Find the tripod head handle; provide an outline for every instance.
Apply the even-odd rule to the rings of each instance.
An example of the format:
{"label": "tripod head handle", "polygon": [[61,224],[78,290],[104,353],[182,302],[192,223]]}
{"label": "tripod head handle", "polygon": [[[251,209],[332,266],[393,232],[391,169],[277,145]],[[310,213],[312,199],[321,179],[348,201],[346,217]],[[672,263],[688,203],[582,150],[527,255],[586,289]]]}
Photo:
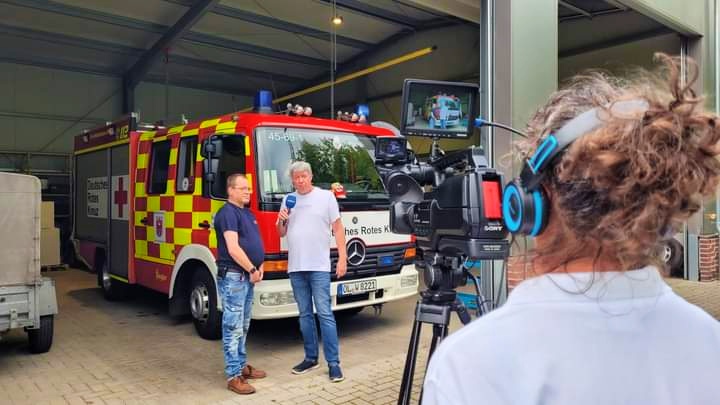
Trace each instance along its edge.
{"label": "tripod head handle", "polygon": [[490,311],[487,306],[487,302],[481,292],[480,287],[480,278],[471,273],[470,268],[466,267],[464,262],[461,267],[464,274],[473,281],[476,293],[476,301],[477,307],[476,312],[476,316],[478,317]]}

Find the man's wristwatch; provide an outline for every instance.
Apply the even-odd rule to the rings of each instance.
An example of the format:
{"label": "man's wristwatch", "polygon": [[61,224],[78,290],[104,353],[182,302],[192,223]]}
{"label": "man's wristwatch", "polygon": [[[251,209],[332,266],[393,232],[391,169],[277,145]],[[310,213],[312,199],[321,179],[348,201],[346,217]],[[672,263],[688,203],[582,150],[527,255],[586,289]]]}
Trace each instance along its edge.
{"label": "man's wristwatch", "polygon": [[258,269],[254,266],[249,270],[248,271],[249,274],[254,274],[257,270]]}

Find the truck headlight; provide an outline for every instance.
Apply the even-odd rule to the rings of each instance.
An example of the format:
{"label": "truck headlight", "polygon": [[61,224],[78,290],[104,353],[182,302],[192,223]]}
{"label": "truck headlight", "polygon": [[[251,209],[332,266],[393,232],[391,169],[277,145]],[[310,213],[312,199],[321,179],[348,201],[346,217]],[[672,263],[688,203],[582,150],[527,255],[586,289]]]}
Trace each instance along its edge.
{"label": "truck headlight", "polygon": [[418,277],[416,273],[411,275],[406,275],[401,277],[401,288],[403,288],[417,286],[418,281]]}
{"label": "truck headlight", "polygon": [[260,294],[260,304],[264,306],[274,306],[294,304],[295,302],[293,294],[291,291],[286,291],[284,292],[272,292],[264,293]]}

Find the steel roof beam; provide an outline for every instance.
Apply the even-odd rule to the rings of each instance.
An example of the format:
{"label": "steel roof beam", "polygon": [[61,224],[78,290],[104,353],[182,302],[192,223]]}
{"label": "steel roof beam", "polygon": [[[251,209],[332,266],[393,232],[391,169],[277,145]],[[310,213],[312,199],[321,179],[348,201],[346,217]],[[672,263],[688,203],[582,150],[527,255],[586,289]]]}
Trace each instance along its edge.
{"label": "steel roof beam", "polygon": [[[250,97],[255,95],[257,91],[243,88],[235,88],[227,86],[218,86],[210,84],[190,81],[179,79],[169,79],[167,84],[177,87],[188,88],[221,93],[240,95]],[[151,74],[143,82],[147,82],[165,85],[166,83],[165,78],[161,75]]]}
{"label": "steel roof beam", "polygon": [[565,1],[559,0],[558,3],[559,5],[564,7],[570,10],[580,14],[588,18],[592,18],[593,16],[591,13],[581,8],[569,3]]}
{"label": "steel roof beam", "polygon": [[627,11],[629,8],[625,5],[621,3],[617,0],[603,0],[610,5],[615,7],[623,11]]}
{"label": "steel roof beam", "polygon": [[[31,66],[78,73],[92,74],[116,78],[121,78],[123,74],[122,70],[76,62],[62,61],[55,59],[37,56],[29,57],[25,55],[19,56],[12,55],[6,53],[0,54],[0,62]],[[249,96],[253,96],[255,91],[247,89],[233,88],[224,86],[222,87],[179,79],[170,79],[168,84],[178,87],[185,88],[189,88],[233,94]],[[165,78],[159,74],[150,74],[142,81],[147,82],[165,84]]]}
{"label": "steel roof beam", "polygon": [[[111,14],[89,9],[81,8],[63,4],[48,0],[0,0],[1,3],[40,10],[113,25],[121,27],[160,34],[164,34],[170,28],[164,25]],[[188,42],[201,44],[221,48],[225,48],[257,56],[276,60],[289,61],[301,64],[326,67],[329,62],[325,60],[240,42],[219,37],[190,31],[182,39]]]}
{"label": "steel roof beam", "polygon": [[596,51],[613,47],[636,41],[648,39],[672,33],[675,31],[665,27],[656,29],[629,35],[601,42],[562,51],[559,52],[558,57],[560,58],[564,58],[589,52]]}
{"label": "steel roof beam", "polygon": [[[355,0],[335,0],[334,2],[337,7],[345,9],[359,13],[376,19],[382,21],[407,28],[414,29],[421,25],[421,21],[412,18],[405,15],[396,13]],[[333,5],[333,0],[321,0],[321,1],[330,5]]]}
{"label": "steel roof beam", "polygon": [[86,73],[114,77],[121,77],[123,72],[118,69],[113,69],[105,67],[73,62],[71,63],[50,58],[36,56],[30,57],[24,56],[17,56],[3,52],[0,56],[0,62],[22,65],[39,67],[79,73]]}
{"label": "steel roof beam", "polygon": [[[143,53],[144,49],[91,39],[81,38],[55,33],[0,24],[0,34],[6,34],[17,37],[82,48],[104,52],[108,52],[136,57]],[[290,83],[296,83],[305,79],[297,76],[291,76],[241,67],[233,65],[219,63],[193,58],[176,55],[170,55],[170,64],[194,67],[202,69],[218,71],[222,72]]]}
{"label": "steel roof beam", "polygon": [[[211,13],[279,30],[315,38],[326,41],[330,41],[331,32],[323,31],[267,16],[254,13],[244,10],[219,4],[210,11]],[[337,35],[336,39],[338,44],[360,49],[368,49],[374,45],[371,43],[340,35]],[[194,3],[192,0],[163,0],[170,3],[189,7]]]}
{"label": "steel roof beam", "polygon": [[162,36],[150,49],[146,50],[134,64],[126,73],[123,78],[124,85],[133,88],[139,83],[148,72],[156,60],[176,42],[184,36],[191,28],[206,12],[217,4],[220,0],[199,0],[171,27]]}

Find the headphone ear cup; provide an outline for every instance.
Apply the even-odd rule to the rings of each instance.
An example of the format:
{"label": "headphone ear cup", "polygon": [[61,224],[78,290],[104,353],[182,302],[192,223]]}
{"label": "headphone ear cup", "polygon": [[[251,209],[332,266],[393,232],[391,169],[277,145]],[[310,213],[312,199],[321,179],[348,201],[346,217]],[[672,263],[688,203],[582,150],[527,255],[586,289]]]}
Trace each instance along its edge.
{"label": "headphone ear cup", "polygon": [[530,192],[525,194],[525,204],[527,208],[527,214],[524,218],[523,228],[522,229],[524,234],[535,237],[539,235],[545,228],[549,211],[549,207],[548,200],[545,193],[542,188]]}
{"label": "headphone ear cup", "polygon": [[521,231],[524,220],[525,213],[524,200],[525,191],[518,183],[517,181],[510,181],[505,187],[503,191],[502,206],[502,211],[503,221],[507,230],[512,234],[521,233]]}
{"label": "headphone ear cup", "polygon": [[508,231],[514,234],[519,234],[531,236],[536,236],[540,234],[546,225],[548,210],[547,197],[542,189],[527,191],[519,185],[518,181],[512,181],[506,187],[503,193],[503,220]]}

